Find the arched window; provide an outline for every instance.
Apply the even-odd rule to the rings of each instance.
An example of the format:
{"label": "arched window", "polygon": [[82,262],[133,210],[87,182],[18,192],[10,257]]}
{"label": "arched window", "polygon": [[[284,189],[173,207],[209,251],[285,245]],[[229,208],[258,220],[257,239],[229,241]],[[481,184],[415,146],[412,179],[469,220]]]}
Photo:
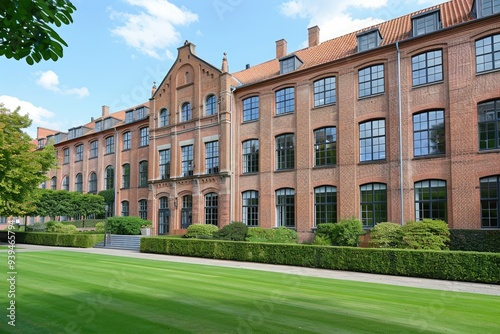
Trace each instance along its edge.
{"label": "arched window", "polygon": [[336,164],[336,127],[326,127],[314,131],[314,137],[315,141],[314,145],[315,159],[315,166],[331,166]]}
{"label": "arched window", "polygon": [[187,229],[192,223],[192,196],[190,195],[186,195],[182,197],[181,220],[181,228],[183,229]]}
{"label": "arched window", "polygon": [[148,175],[148,161],[141,161],[139,164],[139,182],[138,186],[141,187],[147,187]]}
{"label": "arched window", "polygon": [[208,193],[205,197],[205,224],[209,224],[218,225],[218,195],[215,193]]}
{"label": "arched window", "polygon": [[252,191],[246,191],[242,193],[242,222],[248,226],[259,226],[259,196],[257,191],[250,190]]}
{"label": "arched window", "polygon": [[169,123],[169,114],[167,109],[161,109],[159,115],[159,126],[162,127],[167,126]]}
{"label": "arched window", "polygon": [[89,177],[89,181],[88,190],[89,193],[96,194],[97,192],[97,177],[96,173],[92,172]]}
{"label": "arched window", "polygon": [[139,216],[142,220],[143,219],[147,220],[147,212],[148,208],[147,201],[146,199],[141,199],[143,200],[139,200],[138,205],[139,203]]}
{"label": "arched window", "polygon": [[426,218],[433,219],[438,219],[446,221],[447,217],[447,198],[446,181],[440,180],[425,180],[415,183],[414,190],[415,188],[415,219],[417,222]]}
{"label": "arched window", "polygon": [[259,171],[259,139],[252,139],[243,142],[242,146],[243,152],[242,152],[243,164],[242,173],[255,173]]}
{"label": "arched window", "polygon": [[276,226],[279,227],[283,226],[288,227],[295,227],[295,196],[294,189],[287,188],[277,190],[275,198],[276,202]]}
{"label": "arched window", "polygon": [[129,216],[129,202],[127,201],[122,201],[121,204],[121,215],[124,216]]}
{"label": "arched window", "polygon": [[126,189],[130,188],[130,164],[125,164],[123,165],[122,166],[122,188],[126,188]]}
{"label": "arched window", "polygon": [[184,102],[186,103],[182,104],[181,113],[181,122],[189,121],[192,117],[192,115],[191,106],[189,102]]}
{"label": "arched window", "polygon": [[62,184],[62,190],[70,191],[69,190],[69,176],[65,176],[63,179]]}
{"label": "arched window", "polygon": [[78,173],[75,178],[75,191],[78,192],[83,192],[83,177],[81,173]]}
{"label": "arched window", "polygon": [[387,194],[386,185],[381,183],[373,183],[360,186],[360,191],[361,219],[364,227],[372,227],[379,223],[387,221]]}
{"label": "arched window", "polygon": [[315,198],[314,196],[315,216],[315,226],[322,223],[337,223],[337,198],[336,187],[330,186],[321,186],[314,189]]}
{"label": "arched window", "polygon": [[217,100],[215,96],[216,95],[209,95],[206,100],[205,111],[206,111],[206,115],[213,115],[217,113]]}
{"label": "arched window", "polygon": [[105,190],[114,188],[114,170],[113,166],[107,166],[105,172]]}
{"label": "arched window", "polygon": [[57,177],[55,176],[51,178],[51,188],[52,190],[56,190],[57,188]]}

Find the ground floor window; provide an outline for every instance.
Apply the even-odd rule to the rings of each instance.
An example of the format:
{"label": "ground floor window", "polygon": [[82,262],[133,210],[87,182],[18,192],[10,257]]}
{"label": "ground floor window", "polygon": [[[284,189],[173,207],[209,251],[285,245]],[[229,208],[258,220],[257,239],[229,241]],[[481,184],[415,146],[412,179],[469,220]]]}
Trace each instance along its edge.
{"label": "ground floor window", "polygon": [[500,203],[500,176],[492,176],[490,177],[482,178],[480,181],[480,190],[481,212],[481,228],[496,228],[500,227],[500,217],[499,213]]}
{"label": "ground floor window", "polygon": [[192,223],[192,196],[190,195],[186,195],[182,197],[181,222],[181,229],[187,229]]}
{"label": "ground floor window", "polygon": [[164,235],[169,233],[169,229],[170,211],[168,207],[168,198],[166,197],[161,197],[159,200],[159,204],[158,225],[158,234],[160,235]]}
{"label": "ground floor window", "polygon": [[259,196],[257,191],[246,191],[242,193],[242,222],[248,226],[259,226]]}
{"label": "ground floor window", "polygon": [[147,200],[144,199],[139,201],[139,216],[142,220],[143,219],[147,220]]}
{"label": "ground floor window", "polygon": [[442,180],[423,180],[425,181],[416,182],[414,187],[415,191],[415,220],[420,221],[426,218],[433,219],[438,219],[446,221],[447,217],[447,205],[446,182]]}
{"label": "ground floor window", "polygon": [[376,183],[362,185],[360,188],[361,219],[364,227],[374,227],[376,224],[387,221],[387,193],[386,184]]}
{"label": "ground floor window", "polygon": [[205,224],[209,224],[218,225],[218,195],[215,193],[210,193],[206,195],[205,196]]}
{"label": "ground floor window", "polygon": [[294,189],[287,188],[283,189],[276,190],[276,226],[281,227],[281,226],[290,227],[295,227],[295,198]]}
{"label": "ground floor window", "polygon": [[121,206],[121,215],[124,216],[129,216],[129,202],[127,201],[122,201]]}
{"label": "ground floor window", "polygon": [[330,186],[322,186],[314,189],[314,196],[315,218],[315,225],[323,223],[337,223],[337,200],[336,187]]}

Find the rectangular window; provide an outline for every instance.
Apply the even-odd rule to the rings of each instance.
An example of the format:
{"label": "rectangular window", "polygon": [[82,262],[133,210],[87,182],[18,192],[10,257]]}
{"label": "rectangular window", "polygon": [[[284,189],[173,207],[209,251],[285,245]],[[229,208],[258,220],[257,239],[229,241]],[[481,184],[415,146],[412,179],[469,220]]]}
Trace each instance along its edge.
{"label": "rectangular window", "polygon": [[140,129],[140,146],[148,146],[149,144],[149,128],[147,127]]}
{"label": "rectangular window", "polygon": [[147,200],[144,199],[139,201],[139,217],[142,219],[147,220],[147,212],[148,208],[147,204]]}
{"label": "rectangular window", "polygon": [[251,121],[256,120],[259,118],[259,98],[258,96],[254,96],[243,100],[243,122]]}
{"label": "rectangular window", "polygon": [[434,11],[434,12],[422,14],[412,18],[413,29],[412,30],[414,37],[417,36],[433,32],[438,30],[441,28],[440,17],[440,11]]}
{"label": "rectangular window", "polygon": [[412,82],[413,86],[417,86],[434,82],[438,82],[443,80],[443,71],[442,50],[436,50],[417,55],[417,56],[412,57]]}
{"label": "rectangular window", "polygon": [[98,141],[94,141],[90,143],[90,158],[94,158],[98,157]]}
{"label": "rectangular window", "polygon": [[258,191],[247,191],[242,193],[242,222],[248,226],[259,226],[259,209],[258,211],[259,204]]}
{"label": "rectangular window", "polygon": [[479,18],[495,14],[500,12],[500,0],[476,0],[475,2],[477,3],[478,9],[478,18]]}
{"label": "rectangular window", "polygon": [[182,176],[192,176],[193,174],[194,167],[193,158],[193,145],[186,145],[188,146],[183,146],[181,147],[182,159]]}
{"label": "rectangular window", "polygon": [[384,65],[381,64],[365,68],[359,71],[358,75],[359,97],[369,96],[384,93]]}
{"label": "rectangular window", "polygon": [[75,160],[76,162],[84,160],[83,159],[83,145],[80,145],[76,146],[76,153]]}
{"label": "rectangular window", "polygon": [[360,186],[360,193],[361,215],[361,219],[364,227],[374,227],[376,224],[387,221],[387,193],[385,184],[374,183]]}
{"label": "rectangular window", "polygon": [[219,225],[218,224],[218,195],[215,193],[210,193],[206,195],[205,196],[205,224]]}
{"label": "rectangular window", "polygon": [[276,137],[276,170],[294,169],[294,134],[287,134]]}
{"label": "rectangular window", "polygon": [[276,191],[276,197],[275,195],[276,203],[276,226],[279,227],[283,226],[288,227],[295,227],[295,198],[294,189],[281,189]]}
{"label": "rectangular window", "polygon": [[205,163],[206,169],[206,174],[217,174],[219,171],[219,152],[218,141],[212,141],[214,142],[209,142],[205,143],[206,155]]}
{"label": "rectangular window", "polygon": [[127,132],[123,134],[123,150],[130,150],[131,148],[131,132]]}
{"label": "rectangular window", "polygon": [[361,122],[359,126],[360,154],[360,162],[382,160],[386,159],[385,148],[385,120],[375,120],[362,123]]}
{"label": "rectangular window", "polygon": [[170,178],[170,149],[165,149],[167,150],[161,150],[159,151],[160,171],[160,177],[162,180]]}
{"label": "rectangular window", "polygon": [[182,196],[181,220],[181,228],[183,229],[187,229],[192,223],[192,211],[193,201],[192,196],[188,195]]}
{"label": "rectangular window", "polygon": [[275,95],[276,105],[276,115],[278,115],[295,112],[294,111],[295,103],[294,87],[289,87],[276,91]]}
{"label": "rectangular window", "polygon": [[315,197],[314,196],[315,216],[315,226],[322,223],[337,223],[337,197],[336,188],[331,186],[322,186],[314,189]]}
{"label": "rectangular window", "polygon": [[129,216],[129,203],[128,201],[124,201],[120,204],[122,204],[121,213],[122,216]]}
{"label": "rectangular window", "polygon": [[63,151],[63,164],[68,164],[70,159],[70,155],[69,148],[65,148]]}
{"label": "rectangular window", "polygon": [[493,101],[489,101],[478,105],[478,116],[479,142],[479,149],[481,150],[500,149],[500,100],[495,100]]}
{"label": "rectangular window", "polygon": [[414,157],[422,156],[437,155],[445,154],[445,138],[444,115],[444,110],[438,110],[436,111],[432,111],[415,114],[413,117],[413,121]]}
{"label": "rectangular window", "polygon": [[315,145],[314,143],[315,159],[315,166],[331,166],[336,164],[336,127],[329,127],[320,129],[314,131]]}
{"label": "rectangular window", "polygon": [[293,55],[290,57],[285,59],[281,59],[280,62],[280,74],[284,74],[295,71],[296,70],[302,65],[302,62],[297,56]]}
{"label": "rectangular window", "polygon": [[101,131],[102,125],[102,121],[96,121],[95,123],[94,132],[98,132]]}
{"label": "rectangular window", "polygon": [[106,154],[109,154],[114,153],[114,136],[111,136],[106,138]]}
{"label": "rectangular window", "polygon": [[425,181],[416,182],[414,186],[415,194],[415,220],[420,221],[427,218],[430,219],[438,219],[446,221],[447,213],[446,181],[436,180],[423,180]]}
{"label": "rectangular window", "polygon": [[499,228],[500,226],[500,181],[500,176],[493,176],[480,179],[480,193],[481,215],[481,228]]}
{"label": "rectangular window", "polygon": [[148,161],[141,161],[139,164],[139,181],[138,186],[141,187],[147,187],[148,177]]}
{"label": "rectangular window", "polygon": [[133,111],[131,110],[132,111],[127,111],[125,115],[125,123],[129,123],[133,122],[134,118],[133,117]]}
{"label": "rectangular window", "polygon": [[479,73],[500,69],[500,34],[496,34],[498,35],[489,36],[485,38],[475,41],[476,57],[476,72]]}
{"label": "rectangular window", "polygon": [[130,188],[130,164],[124,164],[122,167],[122,188],[126,189]]}
{"label": "rectangular window", "polygon": [[315,81],[313,85],[314,89],[314,107],[316,107],[336,103],[336,77],[329,77]]}
{"label": "rectangular window", "polygon": [[378,29],[375,29],[375,30],[363,33],[357,36],[358,46],[358,52],[361,52],[373,49],[379,46],[382,39],[380,33]]}
{"label": "rectangular window", "polygon": [[243,173],[255,173],[259,171],[259,142],[257,139],[247,140],[247,141],[243,142]]}

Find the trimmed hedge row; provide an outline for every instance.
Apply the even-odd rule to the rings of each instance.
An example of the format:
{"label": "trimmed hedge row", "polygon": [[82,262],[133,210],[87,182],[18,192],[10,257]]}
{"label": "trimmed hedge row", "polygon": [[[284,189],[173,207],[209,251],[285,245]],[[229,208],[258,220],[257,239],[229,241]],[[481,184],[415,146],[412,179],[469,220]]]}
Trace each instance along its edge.
{"label": "trimmed hedge row", "polygon": [[[38,232],[15,232],[15,238],[16,244],[28,244],[52,246],[74,247],[83,248],[89,248],[93,247],[104,240],[104,235],[98,234],[85,234],[81,233],[69,234]],[[0,232],[0,241],[7,242],[7,232]]]}
{"label": "trimmed hedge row", "polygon": [[449,246],[450,250],[472,251],[485,252],[500,252],[500,230],[481,230],[459,229],[450,229],[450,242]]}
{"label": "trimmed hedge row", "polygon": [[398,249],[383,249],[325,246],[297,244],[246,243],[216,240],[184,239],[175,239],[156,237],[141,238],[141,252],[220,259],[266,263],[360,272],[462,281],[500,284],[500,254],[490,253],[437,251]]}

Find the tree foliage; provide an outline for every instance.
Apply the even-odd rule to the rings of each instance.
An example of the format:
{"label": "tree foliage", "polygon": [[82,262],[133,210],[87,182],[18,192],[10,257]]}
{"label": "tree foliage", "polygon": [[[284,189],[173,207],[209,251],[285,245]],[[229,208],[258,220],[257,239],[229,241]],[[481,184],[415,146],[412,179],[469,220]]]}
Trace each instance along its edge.
{"label": "tree foliage", "polygon": [[19,109],[12,112],[0,103],[0,216],[24,216],[30,209],[36,196],[36,190],[41,183],[47,179],[45,175],[47,171],[55,165],[55,152],[52,145],[47,145],[43,150],[37,150],[30,137],[23,130],[31,125],[30,117],[19,115]]}
{"label": "tree foliage", "polygon": [[68,47],[67,43],[63,40],[53,28],[54,25],[59,27],[63,24],[68,25],[73,22],[72,14],[77,8],[68,0],[2,0],[0,3],[0,55],[19,60],[24,58],[29,65],[40,62],[42,59],[47,60],[52,59],[54,62],[63,56],[63,46]]}
{"label": "tree foliage", "polygon": [[56,216],[85,217],[92,214],[101,214],[105,212],[105,207],[104,198],[98,195],[88,194],[84,194],[76,192],[70,192],[63,190],[56,190],[44,189],[39,191],[40,195],[38,199],[35,203],[36,207],[33,213],[40,216],[47,216],[55,219]]}

